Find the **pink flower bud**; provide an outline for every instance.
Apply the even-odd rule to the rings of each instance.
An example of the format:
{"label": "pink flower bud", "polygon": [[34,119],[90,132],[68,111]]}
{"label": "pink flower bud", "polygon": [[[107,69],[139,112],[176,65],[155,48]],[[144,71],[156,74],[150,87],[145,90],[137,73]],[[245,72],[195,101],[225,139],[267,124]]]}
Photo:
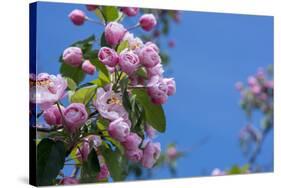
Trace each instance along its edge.
{"label": "pink flower bud", "polygon": [[70,47],[66,49],[65,49],[63,53],[63,58],[62,56],[64,63],[65,63],[69,65],[74,67],[78,67],[82,64],[83,58],[83,54],[81,49],[77,47]]}
{"label": "pink flower bud", "polygon": [[145,45],[147,47],[152,47],[158,54],[160,51],[158,47],[155,43],[148,41],[150,42],[146,42]]}
{"label": "pink flower bud", "polygon": [[250,88],[253,94],[258,95],[261,91],[261,87],[258,85],[254,85],[254,86]]}
{"label": "pink flower bud", "polygon": [[123,25],[116,22],[111,22],[107,24],[105,28],[105,36],[106,42],[110,45],[116,45],[121,41],[127,30],[125,29]]}
{"label": "pink flower bud", "polygon": [[99,182],[100,181],[107,178],[109,175],[109,171],[106,165],[105,164],[101,164],[103,165],[100,165],[100,171],[97,176],[96,178]]}
{"label": "pink flower bud", "polygon": [[151,46],[144,46],[140,51],[139,56],[141,64],[148,68],[151,68],[155,66],[160,63],[161,63],[161,59],[157,51],[155,51],[155,49]]}
{"label": "pink flower bud", "polygon": [[164,81],[165,84],[166,82],[168,89],[168,93],[167,91],[168,96],[174,95],[176,91],[176,84],[174,80],[174,78],[166,78],[162,81]]}
{"label": "pink flower bud", "polygon": [[130,128],[128,124],[122,119],[124,118],[118,118],[110,123],[108,129],[109,135],[113,138],[121,142],[124,142],[126,138],[129,134],[130,132]]}
{"label": "pink flower bud", "polygon": [[65,127],[68,131],[72,133],[76,131],[87,121],[88,115],[84,104],[80,103],[72,103],[65,109],[64,114],[64,118],[66,122],[66,127]]}
{"label": "pink flower bud", "polygon": [[249,86],[253,86],[257,84],[257,80],[254,76],[250,76],[248,79],[248,82]]}
{"label": "pink flower bud", "polygon": [[149,82],[147,85],[147,88],[148,94],[151,98],[152,102],[155,104],[163,104],[167,101],[168,95],[168,88],[167,84],[163,81],[163,79],[157,76],[154,76]]}
{"label": "pink flower bud", "polygon": [[[62,124],[62,119],[61,114],[57,106],[58,105],[54,105],[52,106],[46,110],[44,111],[43,116],[45,121],[50,125],[58,125]],[[60,107],[63,113],[64,110],[64,107],[63,106]]]}
{"label": "pink flower bud", "polygon": [[173,160],[176,159],[176,158],[178,155],[177,149],[173,146],[172,146],[168,148],[167,151],[167,155],[169,160]]}
{"label": "pink flower bud", "polygon": [[164,70],[162,64],[157,64],[157,65],[151,68],[147,68],[147,70],[146,68],[148,77],[150,79],[154,76],[158,76],[162,77],[162,76],[164,72]]}
{"label": "pink flower bud", "polygon": [[87,161],[88,156],[90,152],[90,146],[88,142],[88,140],[85,140],[82,144],[77,150],[77,159],[80,161]]}
{"label": "pink flower bud", "polygon": [[129,7],[123,7],[122,6],[121,11],[128,16],[136,16],[138,14],[139,8]]}
{"label": "pink flower bud", "polygon": [[156,163],[160,156],[161,148],[161,146],[159,142],[157,143],[148,142],[145,147],[143,152],[143,156],[141,161],[142,165],[146,168],[152,168],[155,163]]}
{"label": "pink flower bud", "polygon": [[79,180],[75,179],[77,178],[68,177],[64,177],[64,178],[60,180],[59,184],[64,185],[68,185],[79,184]]}
{"label": "pink flower bud", "polygon": [[119,65],[122,71],[128,74],[129,75],[136,71],[140,64],[139,63],[139,59],[137,55],[131,51],[123,51],[119,56]]}
{"label": "pink flower bud", "polygon": [[99,7],[96,5],[86,5],[87,10],[89,11],[93,11],[97,9]]}
{"label": "pink flower bud", "polygon": [[110,67],[115,67],[117,65],[118,61],[119,58],[117,53],[112,49],[107,47],[102,47],[99,51],[98,56],[99,60],[105,65],[109,66]]}
{"label": "pink flower bud", "polygon": [[126,154],[125,152],[127,158],[133,162],[137,162],[141,160],[143,155],[143,151],[141,149],[137,148],[138,149],[130,150],[126,150]]}
{"label": "pink flower bud", "polygon": [[85,60],[82,65],[82,68],[83,72],[84,72],[88,74],[93,75],[95,73],[96,69],[94,65],[88,60]]}
{"label": "pink flower bud", "polygon": [[145,128],[145,131],[147,135],[150,139],[153,139],[155,136],[157,132],[153,127],[147,124]]}
{"label": "pink flower bud", "polygon": [[139,20],[139,23],[142,28],[146,31],[149,31],[155,27],[157,23],[155,16],[152,14],[145,14],[141,16]]}
{"label": "pink flower bud", "polygon": [[122,142],[123,146],[127,149],[125,150],[134,150],[140,147],[138,146],[141,144],[142,140],[136,133],[131,133],[126,137],[124,142]]}
{"label": "pink flower bud", "polygon": [[81,25],[84,24],[84,23],[86,19],[85,13],[83,11],[76,9],[74,10],[68,15],[70,19],[73,23],[73,24],[77,25]]}

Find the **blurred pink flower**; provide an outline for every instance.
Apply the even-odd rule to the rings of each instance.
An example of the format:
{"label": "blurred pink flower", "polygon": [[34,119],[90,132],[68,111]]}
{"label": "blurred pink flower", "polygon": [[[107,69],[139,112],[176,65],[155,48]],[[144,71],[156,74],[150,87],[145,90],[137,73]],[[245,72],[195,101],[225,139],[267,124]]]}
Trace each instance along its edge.
{"label": "blurred pink flower", "polygon": [[160,156],[161,148],[161,146],[159,142],[156,143],[148,142],[145,147],[143,152],[143,156],[141,161],[143,166],[146,168],[152,168],[155,163],[156,163]]}
{"label": "blurred pink flower", "polygon": [[155,16],[152,14],[145,14],[141,16],[139,20],[139,23],[142,28],[146,31],[149,31],[155,27],[157,23]]}
{"label": "blurred pink flower", "polygon": [[80,25],[84,24],[84,23],[86,19],[85,13],[81,10],[76,9],[74,10],[68,15],[70,19],[73,23],[73,24],[78,25]]}

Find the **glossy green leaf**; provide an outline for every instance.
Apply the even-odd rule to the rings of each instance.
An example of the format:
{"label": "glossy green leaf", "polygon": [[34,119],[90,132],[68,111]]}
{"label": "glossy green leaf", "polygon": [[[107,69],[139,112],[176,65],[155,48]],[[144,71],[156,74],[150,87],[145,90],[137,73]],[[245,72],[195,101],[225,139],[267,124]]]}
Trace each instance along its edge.
{"label": "glossy green leaf", "polygon": [[119,17],[119,11],[117,7],[113,6],[104,6],[103,8],[102,6],[102,11],[104,18],[106,22],[116,21]]}
{"label": "glossy green leaf", "polygon": [[65,147],[63,142],[59,141],[54,141],[50,139],[44,139],[38,144],[37,151],[37,181],[38,185],[42,186],[43,185],[51,185],[53,181],[57,176],[62,168],[63,168],[65,159],[66,152]]}
{"label": "glossy green leaf", "polygon": [[107,166],[109,170],[111,176],[114,181],[124,181],[128,174],[128,162],[125,157],[121,154],[122,153],[118,150],[113,151],[109,148],[102,146],[101,148],[100,146],[100,151],[102,154],[105,160]]}
{"label": "glossy green leaf", "polygon": [[127,40],[126,40],[124,41],[123,41],[118,45],[117,50],[118,55],[119,54],[124,50],[127,48],[128,48],[129,44]]}
{"label": "glossy green leaf", "polygon": [[84,161],[81,170],[81,182],[85,183],[89,183],[97,181],[95,179],[97,175],[100,171],[100,166],[98,157],[96,152],[93,148],[88,156],[88,157],[87,161]]}
{"label": "glossy green leaf", "polygon": [[66,77],[67,82],[68,86],[69,89],[72,90],[76,90],[77,86],[77,85],[73,79]]}
{"label": "glossy green leaf", "polygon": [[82,103],[86,105],[87,104],[88,104],[93,97],[96,91],[97,86],[95,85],[92,86],[84,87],[76,91],[71,97],[71,102],[74,103]]}
{"label": "glossy green leaf", "polygon": [[164,111],[161,105],[156,105],[151,102],[150,98],[147,93],[146,90],[142,89],[136,89],[132,90],[132,93],[136,95],[136,101],[143,107],[145,114],[145,119],[147,123],[160,132],[165,132],[166,128],[166,120],[165,116]]}
{"label": "glossy green leaf", "polygon": [[85,76],[85,74],[80,67],[73,67],[67,64],[63,63],[62,63],[60,68],[60,72],[62,75],[62,76],[71,78],[74,81],[78,84],[84,80]]}

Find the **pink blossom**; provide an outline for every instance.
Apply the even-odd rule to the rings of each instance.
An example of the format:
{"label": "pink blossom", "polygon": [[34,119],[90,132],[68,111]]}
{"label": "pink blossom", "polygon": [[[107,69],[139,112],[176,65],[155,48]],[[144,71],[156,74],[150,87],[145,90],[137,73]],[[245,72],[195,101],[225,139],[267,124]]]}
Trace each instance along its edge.
{"label": "pink blossom", "polygon": [[63,53],[63,58],[62,56],[64,63],[65,63],[73,67],[78,67],[82,64],[83,58],[83,54],[81,49],[77,47],[70,47],[66,49],[65,49]]}
{"label": "pink blossom", "polygon": [[126,137],[124,142],[122,142],[123,146],[127,149],[125,150],[134,150],[140,147],[138,146],[141,144],[142,140],[136,133],[131,133]]}
{"label": "pink blossom", "polygon": [[136,86],[140,85],[144,85],[146,80],[145,81],[144,77],[142,77],[136,74],[131,74],[130,76],[129,74],[130,85],[138,87]]}
{"label": "pink blossom", "polygon": [[74,10],[68,15],[70,19],[73,23],[73,24],[78,25],[83,25],[86,19],[85,13],[83,11],[76,9]]}
{"label": "pink blossom", "polygon": [[93,11],[97,9],[99,7],[96,5],[86,5],[87,10],[89,11]]}
{"label": "pink blossom", "polygon": [[[126,121],[128,121],[128,115],[127,111],[124,108],[122,104],[122,99],[120,95],[121,94],[117,94],[112,91],[111,88],[107,91],[106,91],[102,88],[98,88],[96,94],[96,100],[94,100],[94,105],[99,112],[101,116],[112,121],[117,119],[121,117]],[[128,122],[127,123],[130,125],[130,123]]]}
{"label": "pink blossom", "polygon": [[152,102],[156,104],[163,104],[167,101],[168,95],[168,87],[167,85],[161,77],[155,76],[148,82],[147,87],[147,89],[148,93],[151,98]]}
{"label": "pink blossom", "polygon": [[147,68],[147,70],[146,68],[148,77],[150,79],[154,76],[158,76],[162,77],[162,76],[164,72],[164,70],[162,64],[157,64],[157,65],[151,68]]}
{"label": "pink blossom", "polygon": [[[58,105],[54,105],[44,111],[43,116],[45,121],[50,125],[58,125],[62,124],[62,117],[60,112],[57,106]],[[62,113],[64,112],[64,107],[62,106],[60,106]]]}
{"label": "pink blossom", "polygon": [[143,43],[141,39],[137,37],[134,37],[134,34],[130,33],[131,32],[126,32],[122,40],[123,41],[128,41],[128,45],[129,49],[134,51],[137,52],[138,52],[138,51],[142,46],[143,48]]}
{"label": "pink blossom", "polygon": [[142,28],[146,31],[149,31],[155,27],[157,23],[155,16],[152,14],[145,14],[141,16],[139,20],[139,23]]}
{"label": "pink blossom", "polygon": [[82,68],[83,72],[84,72],[88,74],[93,75],[95,73],[96,69],[94,65],[88,60],[85,60],[82,65]]}
{"label": "pink blossom", "polygon": [[66,88],[67,88],[67,81],[59,75],[55,76],[56,75],[50,75],[47,73],[40,73],[36,78],[36,80],[30,80],[30,86],[31,84],[30,91],[30,101],[33,103],[39,104],[42,110],[45,110],[50,107],[64,96]]}
{"label": "pink blossom", "polygon": [[138,56],[131,51],[123,51],[119,56],[119,65],[122,71],[128,74],[129,75],[136,71],[138,68],[140,64],[139,65],[139,60]]}
{"label": "pink blossom", "polygon": [[141,149],[137,148],[138,149],[130,150],[126,150],[126,153],[125,154],[127,158],[133,162],[137,162],[141,160],[143,155],[143,151]]}
{"label": "pink blossom", "polygon": [[145,67],[149,68],[153,67],[158,64],[161,63],[161,59],[157,51],[155,51],[155,48],[151,46],[145,46],[140,50],[139,55],[140,61]]}
{"label": "pink blossom", "polygon": [[160,51],[157,45],[154,43],[150,41],[148,42],[146,42],[145,45],[147,47],[152,47],[158,54]]}
{"label": "pink blossom", "polygon": [[223,171],[217,168],[216,168],[212,171],[211,175],[214,176],[220,176],[225,175],[227,174]]}
{"label": "pink blossom", "polygon": [[68,131],[72,133],[76,131],[86,122],[88,117],[88,113],[87,112],[84,104],[80,103],[72,103],[65,109],[64,114],[64,118],[66,123],[65,127]]}
{"label": "pink blossom", "polygon": [[69,177],[64,177],[64,178],[60,180],[59,184],[64,185],[70,185],[79,184],[79,180],[75,179],[77,178]]}
{"label": "pink blossom", "polygon": [[110,67],[114,67],[116,66],[118,62],[118,58],[119,58],[117,53],[113,49],[106,47],[102,47],[99,51],[98,56],[99,60],[104,64]]}
{"label": "pink blossom", "polygon": [[102,164],[101,166],[100,164],[100,171],[97,176],[96,178],[99,182],[100,181],[107,178],[109,176],[109,172],[107,167],[106,164]]}
{"label": "pink blossom", "polygon": [[80,161],[87,161],[88,156],[90,152],[90,146],[88,142],[88,139],[85,139],[85,140],[82,144],[77,150],[77,159]]}
{"label": "pink blossom", "polygon": [[110,123],[108,129],[109,135],[113,138],[121,142],[124,142],[126,138],[129,134],[130,133],[130,129],[129,125],[125,122],[123,118],[118,118]]}
{"label": "pink blossom", "polygon": [[123,7],[122,6],[121,11],[128,16],[136,16],[138,14],[139,8],[131,7]]}
{"label": "pink blossom", "polygon": [[161,148],[161,146],[159,142],[156,143],[148,142],[145,147],[143,152],[143,156],[141,161],[142,165],[146,168],[152,168],[155,163],[156,163],[160,156]]}
{"label": "pink blossom", "polygon": [[105,28],[105,38],[106,42],[110,45],[116,45],[121,41],[125,34],[126,30],[123,25],[116,22],[111,22],[107,24]]}
{"label": "pink blossom", "polygon": [[174,80],[174,78],[164,78],[163,80],[165,84],[166,82],[166,84],[168,88],[168,93],[167,91],[168,96],[174,95],[176,91],[176,84]]}
{"label": "pink blossom", "polygon": [[168,156],[169,160],[173,160],[176,159],[176,158],[178,154],[178,153],[177,149],[173,146],[172,146],[168,148],[166,154],[167,152],[167,158]]}
{"label": "pink blossom", "polygon": [[152,126],[148,125],[145,126],[145,131],[147,135],[150,139],[153,139],[155,136],[157,132]]}
{"label": "pink blossom", "polygon": [[257,84],[257,80],[254,76],[250,76],[248,79],[248,82],[249,86],[253,86]]}
{"label": "pink blossom", "polygon": [[253,94],[254,93],[256,95],[258,95],[261,91],[261,87],[259,85],[255,85],[250,88]]}
{"label": "pink blossom", "polygon": [[270,80],[265,82],[265,87],[271,89],[273,89],[274,85],[274,84],[273,80]]}

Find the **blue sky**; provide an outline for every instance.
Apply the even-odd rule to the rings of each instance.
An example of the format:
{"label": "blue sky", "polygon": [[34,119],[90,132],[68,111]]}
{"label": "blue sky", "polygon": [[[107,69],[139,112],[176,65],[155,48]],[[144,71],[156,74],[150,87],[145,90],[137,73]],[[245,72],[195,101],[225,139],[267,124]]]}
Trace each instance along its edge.
{"label": "blue sky", "polygon": [[[179,148],[184,150],[205,137],[209,138],[207,143],[178,161],[178,177],[186,177],[208,175],[215,168],[227,169],[234,164],[242,165],[247,162],[239,147],[238,140],[238,132],[246,123],[246,118],[239,106],[239,94],[234,88],[235,81],[245,81],[249,75],[254,74],[258,67],[266,67],[273,62],[273,17],[230,14],[207,13],[186,11],[181,14],[181,24],[173,24],[168,38],[176,41],[176,47],[172,49],[164,48],[163,50],[169,51],[171,58],[168,75],[175,77],[177,85],[177,94],[169,98],[168,102],[164,106],[167,117],[167,130],[165,134],[160,134],[157,138],[161,143],[163,148],[172,141],[176,142]],[[59,64],[58,59],[64,49],[72,43],[78,40],[83,39],[94,33],[100,34],[102,27],[88,22],[81,27],[74,26],[69,20],[67,16],[70,11],[76,8],[86,10],[83,5],[73,4],[40,3],[38,9],[37,38],[37,52],[38,72],[59,73]],[[266,138],[262,153],[257,160],[261,164],[271,164],[273,156],[273,132]],[[155,178],[170,178],[168,170],[155,170]],[[134,21],[130,20],[124,23],[128,26],[133,25]],[[254,123],[259,123],[257,118]],[[92,14],[87,12],[88,16]]]}

